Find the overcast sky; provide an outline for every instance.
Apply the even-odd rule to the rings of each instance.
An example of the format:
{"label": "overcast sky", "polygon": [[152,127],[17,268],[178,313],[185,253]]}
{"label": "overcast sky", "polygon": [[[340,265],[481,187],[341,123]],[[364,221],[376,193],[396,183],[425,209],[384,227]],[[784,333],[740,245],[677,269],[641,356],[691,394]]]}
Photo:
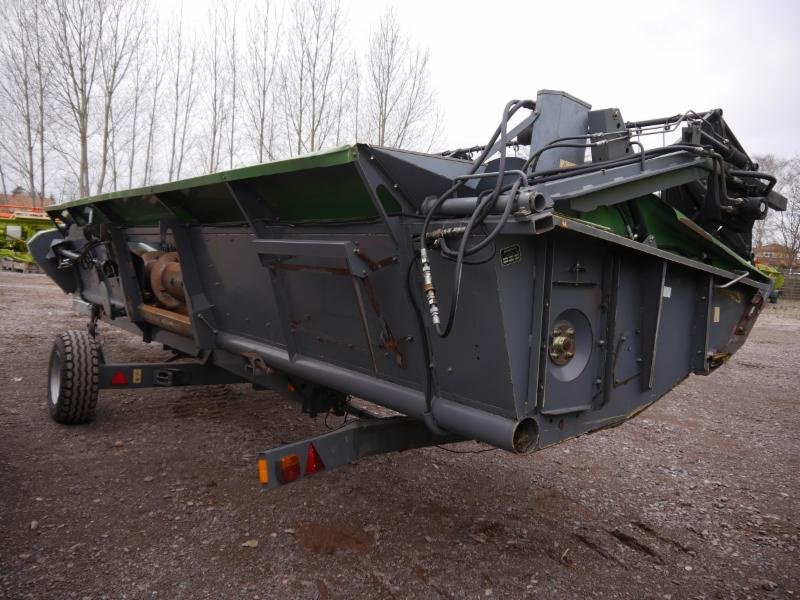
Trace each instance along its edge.
{"label": "overcast sky", "polygon": [[800,2],[794,0],[661,2],[568,1],[402,0],[343,0],[352,26],[353,46],[365,48],[370,28],[387,5],[394,5],[406,32],[418,43],[430,48],[433,74],[444,119],[444,146],[451,147],[480,143],[494,130],[506,100],[517,97],[534,98],[538,89],[562,89],[592,104],[594,108],[619,107],[625,120],[659,117],[695,109],[723,108],[726,119],[750,155],[771,152],[786,155],[800,153]]}
{"label": "overcast sky", "polygon": [[[443,117],[442,149],[483,143],[498,124],[503,107],[510,98],[534,98],[538,89],[564,90],[598,108],[619,107],[625,120],[638,120],[721,107],[727,121],[749,154],[773,153],[783,155],[800,154],[800,1],[796,0],[647,2],[643,1],[522,0],[341,0],[349,21],[350,47],[365,53],[370,32],[388,6],[394,6],[404,30],[416,43],[430,50],[433,76]],[[194,0],[188,19],[203,17],[202,5],[215,0]],[[176,5],[181,0],[172,0],[160,6]]]}

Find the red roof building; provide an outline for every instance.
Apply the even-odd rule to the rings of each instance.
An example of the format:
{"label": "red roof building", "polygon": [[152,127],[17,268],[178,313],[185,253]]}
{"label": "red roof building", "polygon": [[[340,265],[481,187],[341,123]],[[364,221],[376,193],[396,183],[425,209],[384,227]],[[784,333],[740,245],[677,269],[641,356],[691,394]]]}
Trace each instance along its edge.
{"label": "red roof building", "polygon": [[17,188],[10,194],[4,194],[0,193],[0,218],[12,218],[15,216],[33,216],[46,218],[43,208],[39,205],[46,207],[54,204],[53,199],[48,197],[40,198],[34,198],[25,190],[21,188]]}
{"label": "red roof building", "polygon": [[792,255],[791,250],[785,246],[775,243],[758,246],[754,251],[756,263],[769,265],[779,269],[784,269],[788,268],[790,264],[798,264],[797,257],[791,261]]}

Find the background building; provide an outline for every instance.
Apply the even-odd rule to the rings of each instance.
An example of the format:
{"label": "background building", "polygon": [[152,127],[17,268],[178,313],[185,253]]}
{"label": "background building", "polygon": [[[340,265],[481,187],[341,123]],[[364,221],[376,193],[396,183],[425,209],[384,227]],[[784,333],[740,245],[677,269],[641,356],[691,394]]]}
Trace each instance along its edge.
{"label": "background building", "polygon": [[760,246],[754,250],[756,262],[769,265],[779,269],[787,269],[790,264],[797,264],[797,259],[792,260],[792,253],[790,249],[780,244],[773,243]]}

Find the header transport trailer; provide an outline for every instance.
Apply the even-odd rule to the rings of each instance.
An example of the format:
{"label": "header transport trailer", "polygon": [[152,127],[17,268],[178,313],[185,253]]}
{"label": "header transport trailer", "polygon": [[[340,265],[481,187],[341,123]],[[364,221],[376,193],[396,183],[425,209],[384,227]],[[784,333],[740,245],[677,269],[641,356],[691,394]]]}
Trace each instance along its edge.
{"label": "header transport trailer", "polygon": [[[86,423],[94,418],[99,389],[248,382],[295,399],[309,415],[351,413],[359,418],[332,432],[260,453],[258,478],[268,489],[369,455],[475,439],[514,453],[526,453],[620,423],[640,412],[692,373],[708,374],[725,362],[744,342],[774,285],[751,262],[751,229],[770,209],[785,210],[785,199],[774,191],[775,179],[752,162],[717,110],[626,123],[617,108],[599,110],[563,92],[542,90],[534,100],[510,101],[488,144],[434,155],[359,144],[305,156],[156,186],[83,199],[47,209],[57,229],[38,234],[28,245],[40,266],[90,318],[87,332],[69,331],[56,338],[50,360],[48,399],[51,416],[60,423]],[[169,348],[178,360],[160,364],[107,364],[95,335],[101,319]],[[640,140],[670,132],[680,141],[648,150]],[[351,399],[357,397],[400,413],[379,418]]]}

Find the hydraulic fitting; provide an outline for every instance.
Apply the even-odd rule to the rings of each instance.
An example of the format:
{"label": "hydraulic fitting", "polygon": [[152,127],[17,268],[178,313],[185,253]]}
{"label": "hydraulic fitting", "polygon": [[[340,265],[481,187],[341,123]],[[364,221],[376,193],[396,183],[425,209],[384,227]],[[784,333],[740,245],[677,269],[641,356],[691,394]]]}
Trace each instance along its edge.
{"label": "hydraulic fitting", "polygon": [[421,265],[423,278],[423,284],[422,289],[427,301],[432,322],[434,326],[440,325],[439,310],[430,265],[428,258],[427,250],[423,244],[420,250]]}

